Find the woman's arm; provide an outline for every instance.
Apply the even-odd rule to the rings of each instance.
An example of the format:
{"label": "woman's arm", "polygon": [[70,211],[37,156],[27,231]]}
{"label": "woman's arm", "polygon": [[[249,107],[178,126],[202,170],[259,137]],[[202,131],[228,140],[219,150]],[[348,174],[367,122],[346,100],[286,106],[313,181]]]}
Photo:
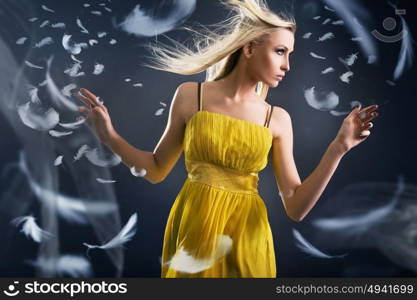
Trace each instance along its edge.
{"label": "woman's arm", "polygon": [[[333,175],[343,156],[352,148],[369,136],[369,130],[367,135],[363,137],[359,136],[360,132],[364,132],[373,126],[369,121],[376,117],[379,114],[373,112],[378,106],[371,106],[360,111],[357,109],[353,110],[349,116],[345,118],[344,122],[335,139],[331,142],[318,165],[310,175],[302,182],[297,171],[293,156],[293,133],[290,115],[282,108],[277,109],[278,113],[272,119],[270,124],[273,129],[281,134],[273,139],[272,152],[272,159],[274,172],[276,180],[287,215],[294,221],[301,221],[307,215],[317,202]],[[362,122],[356,117],[363,113]]]}
{"label": "woman's arm", "polygon": [[[124,164],[130,168],[134,166],[137,172],[143,168],[147,171],[144,178],[153,184],[161,182],[170,172],[178,160],[182,152],[183,139],[185,127],[184,115],[186,95],[193,83],[183,83],[177,88],[171,104],[166,129],[153,152],[145,151],[137,148],[130,144],[114,130],[105,141],[101,140],[110,150],[120,156]],[[94,95],[90,93],[90,100],[93,100]]]}

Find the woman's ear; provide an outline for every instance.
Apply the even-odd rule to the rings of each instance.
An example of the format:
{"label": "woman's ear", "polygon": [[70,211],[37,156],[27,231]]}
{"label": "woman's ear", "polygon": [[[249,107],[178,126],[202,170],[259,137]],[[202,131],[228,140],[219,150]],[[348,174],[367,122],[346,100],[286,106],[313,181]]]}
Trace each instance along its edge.
{"label": "woman's ear", "polygon": [[246,58],[249,58],[253,53],[254,43],[255,42],[251,41],[249,42],[245,44],[244,43],[243,49],[243,53]]}

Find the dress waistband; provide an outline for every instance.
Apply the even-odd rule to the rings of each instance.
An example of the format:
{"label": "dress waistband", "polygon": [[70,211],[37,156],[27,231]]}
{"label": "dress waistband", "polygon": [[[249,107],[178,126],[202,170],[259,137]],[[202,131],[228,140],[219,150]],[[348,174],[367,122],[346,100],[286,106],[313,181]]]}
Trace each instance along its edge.
{"label": "dress waistband", "polygon": [[251,194],[258,194],[258,172],[244,172],[230,168],[225,167],[211,163],[200,161],[194,161],[186,160],[186,165],[188,173],[188,177],[190,181],[199,182],[221,189],[228,191]]}

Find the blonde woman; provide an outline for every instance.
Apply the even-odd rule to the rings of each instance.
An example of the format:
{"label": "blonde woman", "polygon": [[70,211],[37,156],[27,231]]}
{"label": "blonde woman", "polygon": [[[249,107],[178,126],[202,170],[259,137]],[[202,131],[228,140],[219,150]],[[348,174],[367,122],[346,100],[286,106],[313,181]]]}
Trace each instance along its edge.
{"label": "blonde woman", "polygon": [[233,13],[226,21],[218,24],[216,29],[196,34],[193,50],[173,40],[176,47],[152,45],[153,61],[148,66],[161,70],[187,75],[207,71],[205,83],[185,82],[178,87],[172,100],[166,129],[153,152],[143,151],[132,146],[114,130],[106,107],[88,90],[81,89],[77,97],[87,105],[80,107],[89,125],[102,142],[122,158],[123,163],[138,170],[144,168],[147,172],[144,178],[153,183],[159,183],[169,174],[183,151],[188,176],[173,205],[167,221],[163,245],[161,277],[276,277],[276,267],[274,245],[265,205],[257,190],[258,174],[267,164],[268,153],[272,151],[272,164],[278,188],[287,214],[293,220],[302,221],[319,199],[344,154],[367,138],[373,125],[370,121],[376,117],[376,106],[370,106],[361,110],[358,106],[346,117],[335,139],[331,142],[317,167],[304,181],[300,180],[293,157],[293,135],[290,115],[283,108],[266,103],[268,87],[277,87],[290,69],[290,55],[294,48],[295,21],[291,18],[273,13],[262,0],[227,1],[225,7]]}

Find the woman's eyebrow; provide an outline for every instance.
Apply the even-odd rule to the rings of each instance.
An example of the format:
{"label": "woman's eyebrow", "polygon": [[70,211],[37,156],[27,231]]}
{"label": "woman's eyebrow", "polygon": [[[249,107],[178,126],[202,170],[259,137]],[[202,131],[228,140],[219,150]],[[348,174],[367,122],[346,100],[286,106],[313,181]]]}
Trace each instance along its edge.
{"label": "woman's eyebrow", "polygon": [[[276,47],[281,47],[279,46],[283,47],[288,51],[289,50],[288,47],[287,47],[284,45],[280,44]],[[291,51],[290,52],[290,53],[294,51],[293,50]]]}

